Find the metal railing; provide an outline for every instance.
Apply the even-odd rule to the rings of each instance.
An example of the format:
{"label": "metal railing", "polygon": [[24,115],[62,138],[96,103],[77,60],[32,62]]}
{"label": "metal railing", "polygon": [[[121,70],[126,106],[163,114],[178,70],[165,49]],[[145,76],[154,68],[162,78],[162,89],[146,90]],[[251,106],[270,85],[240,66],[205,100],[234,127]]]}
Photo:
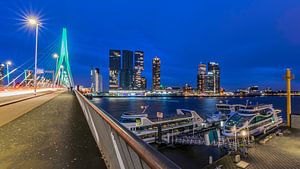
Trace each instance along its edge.
{"label": "metal railing", "polygon": [[178,166],[166,157],[135,135],[130,131],[119,123],[116,119],[106,112],[102,110],[96,106],[92,103],[79,92],[75,91],[78,100],[81,106],[95,140],[102,154],[104,160],[108,168],[117,169],[147,169],[151,168],[156,169],[176,169],[181,167]]}

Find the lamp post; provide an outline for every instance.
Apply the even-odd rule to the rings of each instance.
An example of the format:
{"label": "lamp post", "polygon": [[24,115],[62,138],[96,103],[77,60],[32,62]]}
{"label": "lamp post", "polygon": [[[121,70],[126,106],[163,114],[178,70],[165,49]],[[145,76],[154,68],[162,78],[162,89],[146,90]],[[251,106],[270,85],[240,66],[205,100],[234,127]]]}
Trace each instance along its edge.
{"label": "lamp post", "polygon": [[38,31],[40,24],[37,18],[33,17],[29,17],[28,19],[27,17],[27,21],[30,26],[34,26],[35,28],[36,39],[35,40],[35,56],[34,71],[35,69],[34,76],[34,93],[36,96],[37,82],[37,59],[38,55],[37,57],[38,45]]}
{"label": "lamp post", "polygon": [[7,86],[9,86],[10,82],[10,77],[9,66],[13,65],[12,64],[12,62],[11,61],[7,61],[6,63],[7,75]]}
{"label": "lamp post", "polygon": [[247,126],[247,140],[248,144],[247,142],[248,146],[250,143],[250,138],[249,140],[250,135],[249,126],[249,121],[246,122]]}
{"label": "lamp post", "polygon": [[237,151],[237,130],[236,132],[237,128],[236,130],[236,125],[234,125],[232,130],[233,130],[235,138],[234,143],[235,143],[234,147],[235,145],[235,151]]}
{"label": "lamp post", "polygon": [[59,56],[56,52],[55,54],[54,52],[53,57],[54,58],[56,59],[56,63],[55,70],[57,69],[58,60]]}
{"label": "lamp post", "polygon": [[[57,68],[58,61],[59,55],[56,53],[54,53],[53,56],[53,58],[57,59],[56,60],[55,72],[56,72]],[[53,86],[55,86],[55,81],[53,79]],[[54,73],[54,74],[55,74],[56,73]],[[54,76],[54,75],[53,74],[53,76]]]}
{"label": "lamp post", "polygon": [[61,77],[63,76],[64,67],[65,66],[61,65],[58,72],[59,72],[58,80],[58,84],[63,83],[60,81],[62,81]]}

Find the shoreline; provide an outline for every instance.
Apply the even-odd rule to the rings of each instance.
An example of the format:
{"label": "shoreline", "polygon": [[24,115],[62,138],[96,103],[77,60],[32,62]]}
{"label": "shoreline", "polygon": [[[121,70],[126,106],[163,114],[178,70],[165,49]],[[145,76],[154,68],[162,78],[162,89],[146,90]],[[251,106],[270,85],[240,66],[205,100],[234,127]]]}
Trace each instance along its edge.
{"label": "shoreline", "polygon": [[[154,97],[166,97],[183,98],[246,98],[263,97],[286,97],[286,95],[272,95],[256,96],[176,96],[172,95],[166,96],[102,96],[98,95],[100,96],[95,96],[85,95],[85,96],[93,98],[101,98],[103,97],[107,98],[111,97],[114,98],[112,97],[121,98],[133,98],[138,97],[140,98],[145,97],[143,98],[151,97],[149,98]],[[296,94],[298,95],[290,95],[293,97],[299,97],[300,95]]]}

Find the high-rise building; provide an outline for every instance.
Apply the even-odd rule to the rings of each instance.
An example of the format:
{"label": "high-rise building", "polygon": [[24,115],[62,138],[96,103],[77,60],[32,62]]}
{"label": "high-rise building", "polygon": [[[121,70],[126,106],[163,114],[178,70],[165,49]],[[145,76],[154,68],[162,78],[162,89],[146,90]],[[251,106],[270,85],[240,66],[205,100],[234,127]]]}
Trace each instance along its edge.
{"label": "high-rise building", "polygon": [[199,93],[204,93],[205,91],[205,83],[206,69],[206,65],[204,64],[199,64],[198,66],[197,81],[197,88]]}
{"label": "high-rise building", "polygon": [[145,77],[141,77],[141,90],[147,90],[147,79]]}
{"label": "high-rise building", "polygon": [[110,50],[109,53],[109,89],[111,90],[115,90],[119,88],[119,77],[121,62],[121,51],[119,50]]}
{"label": "high-rise building", "polygon": [[134,54],[135,59],[134,74],[134,89],[138,90],[142,89],[142,80],[141,82],[142,78],[141,76],[143,69],[144,71],[144,52],[142,51],[135,51]]}
{"label": "high-rise building", "polygon": [[98,93],[103,92],[102,85],[102,76],[100,72],[100,69],[98,68],[92,68],[91,71],[91,88],[93,93]]}
{"label": "high-rise building", "polygon": [[214,76],[212,72],[207,72],[207,75],[205,77],[205,92],[208,93],[215,93],[214,91],[215,87],[214,82]]}
{"label": "high-rise building", "polygon": [[216,94],[220,93],[220,68],[218,63],[214,62],[209,62],[208,65],[208,75],[207,75],[208,77],[206,78],[207,82],[208,83],[206,83],[208,87],[207,88],[208,92],[212,92],[212,93]]}
{"label": "high-rise building", "polygon": [[133,89],[133,52],[129,50],[122,50],[122,66],[120,78],[120,88],[123,90],[129,90]]}
{"label": "high-rise building", "polygon": [[156,57],[154,59],[153,57],[152,64],[152,88],[153,90],[157,90],[160,89],[160,69],[161,63],[160,58]]}
{"label": "high-rise building", "polygon": [[0,64],[0,87],[4,86],[3,85],[4,72],[5,66],[4,64]]}

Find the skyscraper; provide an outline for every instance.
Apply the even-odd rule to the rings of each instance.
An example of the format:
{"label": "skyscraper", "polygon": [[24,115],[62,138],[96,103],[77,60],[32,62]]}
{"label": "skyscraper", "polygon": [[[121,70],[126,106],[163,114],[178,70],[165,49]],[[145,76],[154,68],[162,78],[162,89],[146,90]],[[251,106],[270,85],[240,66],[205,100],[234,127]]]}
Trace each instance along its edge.
{"label": "skyscraper", "polygon": [[3,85],[3,83],[4,71],[5,65],[4,64],[0,64],[0,87],[4,86]]}
{"label": "skyscraper", "polygon": [[205,77],[205,93],[215,93],[214,91],[215,87],[214,80],[214,76],[212,72],[207,72],[207,75]]}
{"label": "skyscraper", "polygon": [[119,88],[119,77],[121,62],[121,51],[119,50],[110,50],[109,53],[109,89],[111,90],[115,90]]}
{"label": "skyscraper", "polygon": [[214,93],[215,94],[221,93],[220,92],[220,68],[218,63],[214,62],[209,62],[208,65],[208,69],[209,77],[206,79],[208,79],[207,84],[209,87],[208,86],[209,91]]}
{"label": "skyscraper", "polygon": [[198,66],[197,81],[197,88],[199,93],[204,93],[205,91],[205,83],[206,69],[206,65],[204,64],[199,64]]}
{"label": "skyscraper", "polygon": [[133,89],[133,52],[128,50],[122,50],[122,66],[120,78],[120,85],[121,89],[125,90],[129,90]]}
{"label": "skyscraper", "polygon": [[144,70],[144,52],[142,51],[135,51],[134,54],[135,59],[134,74],[134,89],[138,90],[142,89],[142,79],[141,75],[143,70]]}
{"label": "skyscraper", "polygon": [[160,67],[161,63],[160,58],[156,57],[154,59],[153,57],[152,64],[152,88],[153,90],[157,90],[160,89]]}
{"label": "skyscraper", "polygon": [[103,92],[102,85],[102,76],[100,72],[100,69],[98,68],[92,68],[91,71],[91,84],[92,92],[94,93],[98,93]]}
{"label": "skyscraper", "polygon": [[147,79],[145,77],[141,77],[141,90],[146,90],[147,88]]}

